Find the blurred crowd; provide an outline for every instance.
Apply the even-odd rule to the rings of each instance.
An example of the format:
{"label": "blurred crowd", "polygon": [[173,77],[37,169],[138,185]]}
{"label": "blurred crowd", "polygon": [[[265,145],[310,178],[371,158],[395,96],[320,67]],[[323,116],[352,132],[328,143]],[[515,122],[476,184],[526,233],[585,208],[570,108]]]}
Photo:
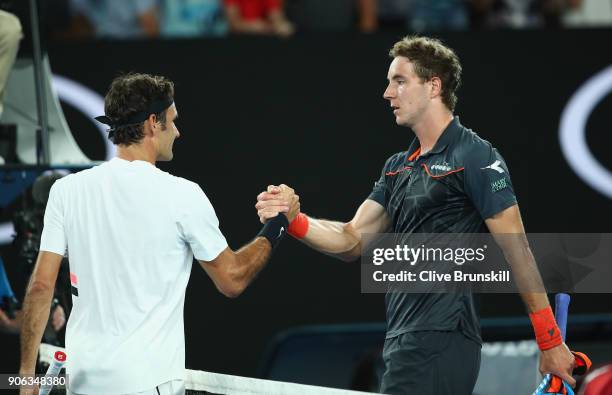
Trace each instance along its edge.
{"label": "blurred crowd", "polygon": [[389,29],[402,29],[414,32],[441,31],[448,30],[598,27],[612,26],[612,0],[248,0],[54,0],[53,15],[62,23],[55,23],[54,32],[59,37],[81,39],[94,37],[120,39],[160,37],[164,38],[187,37],[219,37],[231,34],[272,35],[287,37],[298,31],[321,31],[334,32],[351,31],[372,32]]}

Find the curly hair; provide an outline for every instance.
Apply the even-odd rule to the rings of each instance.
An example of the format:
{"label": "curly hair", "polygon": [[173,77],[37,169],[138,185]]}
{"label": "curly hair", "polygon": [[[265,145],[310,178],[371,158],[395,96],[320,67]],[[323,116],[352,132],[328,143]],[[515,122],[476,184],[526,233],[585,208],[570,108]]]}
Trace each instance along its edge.
{"label": "curly hair", "polygon": [[[156,76],[140,73],[129,73],[115,78],[112,82],[108,92],[105,97],[105,115],[114,121],[125,120],[136,113],[146,111],[153,101],[170,99],[174,97],[174,83],[163,76]],[[144,136],[144,121],[139,123],[117,127],[110,130],[109,139],[116,145],[128,145],[140,142]],[[166,110],[156,114],[158,120],[165,128],[166,116]]]}
{"label": "curly hair", "polygon": [[454,111],[458,99],[456,93],[461,83],[461,79],[462,67],[458,57],[453,50],[443,44],[440,40],[432,38],[415,36],[408,36],[394,44],[388,55],[392,58],[400,56],[407,58],[413,64],[416,75],[423,81],[428,81],[434,77],[438,77],[442,82],[442,90],[441,94],[443,103],[447,106],[450,111]]}

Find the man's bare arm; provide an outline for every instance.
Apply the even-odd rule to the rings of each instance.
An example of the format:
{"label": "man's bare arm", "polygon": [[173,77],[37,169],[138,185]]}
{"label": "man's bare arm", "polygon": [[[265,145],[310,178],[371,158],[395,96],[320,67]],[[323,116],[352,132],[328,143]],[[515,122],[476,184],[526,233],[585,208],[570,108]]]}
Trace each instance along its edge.
{"label": "man's bare arm", "polygon": [[223,251],[213,261],[199,261],[199,263],[213,281],[218,290],[223,294],[228,297],[234,298],[240,295],[253,280],[265,265],[269,258],[272,251],[271,243],[265,237],[258,237],[251,242],[235,252],[228,247]]}
{"label": "man's bare arm", "polygon": [[507,261],[511,267],[513,276],[518,287],[521,292],[521,297],[526,305],[529,312],[537,311],[550,305],[542,280],[533,255],[530,248],[524,229],[518,205],[515,205],[484,221],[489,230],[502,250]]}
{"label": "man's bare arm", "polygon": [[[540,274],[526,237],[518,205],[514,205],[486,220],[485,223],[503,252],[506,259],[512,269],[512,273],[522,298],[530,313],[537,312],[550,306]],[[571,375],[574,362],[574,358],[565,344],[561,344],[541,352],[540,371],[544,373],[552,373],[560,377],[571,385],[575,386],[575,381]]]}
{"label": "man's bare arm", "polygon": [[[353,261],[361,255],[362,247],[362,233],[379,233],[387,231],[390,225],[390,220],[383,206],[376,202],[368,199],[359,207],[353,219],[347,223],[308,217],[309,226],[305,237],[300,240],[313,249],[346,261]],[[283,194],[269,188],[269,192],[264,192],[259,195],[257,204],[258,214],[262,223],[273,217],[283,204]]]}
{"label": "man's bare arm", "polygon": [[316,250],[346,261],[352,261],[359,258],[361,255],[363,245],[362,240],[362,234],[366,233],[379,233],[384,232],[389,229],[390,221],[383,206],[372,200],[365,200],[358,209],[354,217],[350,222],[346,223],[320,219],[309,218],[309,226],[307,234],[301,241],[312,248]]}
{"label": "man's bare arm", "polygon": [[43,333],[49,319],[51,304],[57,277],[63,256],[51,252],[41,251],[39,255],[27,289],[23,309],[21,336],[21,359],[20,374],[34,374],[38,350]]}
{"label": "man's bare arm", "polygon": [[290,187],[283,186],[284,195],[285,199],[274,216],[282,216],[283,220],[266,224],[258,236],[252,241],[235,252],[228,247],[224,250],[212,261],[200,261],[201,265],[213,281],[219,291],[225,295],[233,298],[239,296],[254,279],[268,261],[273,249],[272,243],[276,243],[281,234],[286,231],[287,224],[293,220],[299,212],[300,206],[299,198]]}

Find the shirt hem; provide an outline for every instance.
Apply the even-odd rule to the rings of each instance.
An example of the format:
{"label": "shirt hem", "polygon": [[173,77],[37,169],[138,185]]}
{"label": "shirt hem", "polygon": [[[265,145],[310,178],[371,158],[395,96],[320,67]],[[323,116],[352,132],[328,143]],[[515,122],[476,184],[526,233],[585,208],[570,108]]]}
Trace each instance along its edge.
{"label": "shirt hem", "polygon": [[59,255],[64,256],[65,252],[65,248],[56,248],[44,246],[41,246],[39,249],[40,251],[49,252]]}
{"label": "shirt hem", "polygon": [[198,261],[202,261],[209,262],[215,259],[229,246],[225,242],[224,246],[219,249],[216,253],[210,254],[202,253],[204,252],[200,250],[196,251],[193,251],[194,255],[194,256]]}
{"label": "shirt hem", "polygon": [[371,200],[378,203],[382,206],[385,207],[385,201],[384,197],[381,196],[377,196],[373,193],[368,196],[367,200]]}
{"label": "shirt hem", "polygon": [[483,219],[485,220],[490,218],[504,210],[518,203],[516,199],[510,199],[501,204],[498,208],[489,211],[483,214],[482,215]]}
{"label": "shirt hem", "polygon": [[466,337],[471,340],[481,345],[482,345],[482,340],[480,336],[467,333],[459,326],[455,325],[449,326],[445,326],[425,325],[423,326],[411,326],[398,329],[392,331],[388,331],[386,334],[385,339],[391,339],[406,333],[426,331],[439,331],[452,332],[457,331],[461,333]]}
{"label": "shirt hem", "polygon": [[150,390],[153,390],[158,386],[174,380],[185,380],[185,374],[173,374],[166,376],[151,384],[146,384],[142,386],[133,387],[129,386],[115,386],[102,383],[98,383],[101,385],[96,385],[78,386],[84,388],[73,389],[69,387],[68,390],[70,394],[81,395],[87,394],[88,395],[105,395],[111,393],[129,394],[143,392]]}

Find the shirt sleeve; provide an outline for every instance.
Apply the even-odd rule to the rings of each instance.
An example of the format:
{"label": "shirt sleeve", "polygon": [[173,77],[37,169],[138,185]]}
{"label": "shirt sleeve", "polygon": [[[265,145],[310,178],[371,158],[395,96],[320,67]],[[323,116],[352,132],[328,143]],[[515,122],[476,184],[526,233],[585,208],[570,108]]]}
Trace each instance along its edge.
{"label": "shirt sleeve", "polygon": [[64,224],[64,207],[62,198],[61,189],[57,180],[51,188],[44,216],[44,224],[41,238],[40,251],[46,251],[58,254],[63,256],[66,253],[67,245]]}
{"label": "shirt sleeve", "polygon": [[464,172],[465,172],[464,180],[466,193],[475,207],[478,211],[483,219],[489,218],[509,207],[515,205],[517,201],[507,166],[503,158],[496,149],[488,144],[478,144],[479,145],[467,155]]}
{"label": "shirt sleeve", "polygon": [[182,232],[182,236],[191,249],[196,259],[203,261],[213,261],[227,246],[227,242],[219,228],[219,222],[213,207],[205,194],[197,184],[190,183],[186,194],[187,200],[184,205],[179,221],[179,226]]}
{"label": "shirt sleeve", "polygon": [[389,195],[389,189],[387,183],[387,178],[386,174],[389,170],[392,161],[395,156],[391,156],[386,162],[382,170],[380,178],[375,182],[372,191],[368,197],[369,200],[375,201],[381,205],[386,208],[388,203]]}

